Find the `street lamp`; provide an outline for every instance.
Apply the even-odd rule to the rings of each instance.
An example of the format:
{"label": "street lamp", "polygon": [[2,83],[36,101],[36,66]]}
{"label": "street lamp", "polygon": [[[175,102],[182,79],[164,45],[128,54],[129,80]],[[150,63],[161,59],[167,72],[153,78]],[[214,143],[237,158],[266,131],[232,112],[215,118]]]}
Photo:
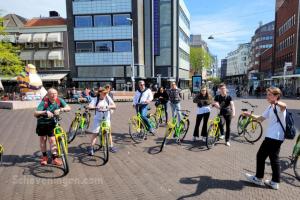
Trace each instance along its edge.
{"label": "street lamp", "polygon": [[131,22],[131,36],[132,40],[131,41],[132,57],[132,61],[131,65],[132,75],[131,79],[132,81],[132,91],[135,91],[135,77],[134,62],[134,45],[133,38],[134,40],[133,33],[133,19],[129,18],[127,18],[125,19]]}

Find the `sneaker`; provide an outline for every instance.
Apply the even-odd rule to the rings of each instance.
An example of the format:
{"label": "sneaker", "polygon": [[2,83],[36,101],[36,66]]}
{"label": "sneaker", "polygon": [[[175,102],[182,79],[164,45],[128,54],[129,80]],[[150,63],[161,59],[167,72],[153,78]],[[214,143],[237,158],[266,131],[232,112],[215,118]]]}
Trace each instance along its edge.
{"label": "sneaker", "polygon": [[111,153],[116,153],[118,151],[117,147],[110,147],[109,149]]}
{"label": "sneaker", "polygon": [[192,142],[193,140],[193,142],[197,141],[197,137],[193,136]]}
{"label": "sneaker", "polygon": [[88,147],[88,154],[89,156],[93,156],[94,154],[94,149],[92,147]]}
{"label": "sneaker", "polygon": [[224,135],[220,135],[219,139],[224,140],[225,138],[225,136]]}
{"label": "sneaker", "polygon": [[40,159],[40,164],[43,165],[47,165],[48,161],[48,156],[42,156],[41,161]]}
{"label": "sneaker", "polygon": [[226,146],[230,146],[230,142],[226,142],[225,144]]}
{"label": "sneaker", "polygon": [[205,142],[206,142],[206,137],[202,137],[202,141]]}
{"label": "sneaker", "polygon": [[53,159],[52,162],[53,165],[61,166],[62,165],[62,161],[58,158],[57,157]]}
{"label": "sneaker", "polygon": [[278,190],[279,188],[279,183],[274,182],[270,180],[265,180],[264,183],[267,187],[268,186],[273,189]]}
{"label": "sneaker", "polygon": [[250,182],[260,186],[263,186],[264,184],[262,180],[263,179],[260,179],[250,174],[246,173],[245,175],[248,182]]}

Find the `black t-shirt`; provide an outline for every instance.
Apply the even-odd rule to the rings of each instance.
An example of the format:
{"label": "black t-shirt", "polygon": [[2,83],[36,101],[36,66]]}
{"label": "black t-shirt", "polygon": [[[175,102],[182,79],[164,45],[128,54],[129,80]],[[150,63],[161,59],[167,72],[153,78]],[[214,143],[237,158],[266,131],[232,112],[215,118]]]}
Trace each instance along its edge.
{"label": "black t-shirt", "polygon": [[230,103],[232,100],[231,96],[227,95],[226,96],[216,95],[214,101],[218,102],[220,106],[220,114],[223,115],[231,115],[232,113],[231,106],[230,108]]}

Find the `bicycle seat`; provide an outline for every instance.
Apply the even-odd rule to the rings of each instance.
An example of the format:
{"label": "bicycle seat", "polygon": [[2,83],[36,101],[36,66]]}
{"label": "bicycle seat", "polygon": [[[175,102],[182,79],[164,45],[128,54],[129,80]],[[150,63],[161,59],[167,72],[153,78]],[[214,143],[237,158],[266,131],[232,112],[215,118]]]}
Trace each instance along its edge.
{"label": "bicycle seat", "polygon": [[240,109],[244,112],[248,111],[248,109]]}

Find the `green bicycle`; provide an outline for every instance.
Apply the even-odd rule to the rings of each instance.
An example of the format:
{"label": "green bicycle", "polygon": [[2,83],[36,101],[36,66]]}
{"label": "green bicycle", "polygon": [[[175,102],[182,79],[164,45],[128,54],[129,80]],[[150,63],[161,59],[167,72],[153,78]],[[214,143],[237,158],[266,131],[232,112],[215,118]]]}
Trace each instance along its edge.
{"label": "green bicycle", "polygon": [[159,126],[159,124],[164,124],[162,123],[166,122],[166,118],[164,105],[160,103],[158,102],[160,101],[155,102],[158,104],[156,108],[156,110],[154,114],[155,120],[156,118],[156,122]]}
{"label": "green bicycle", "polygon": [[[129,120],[129,134],[132,139],[135,143],[141,143],[147,136],[147,132],[149,132],[148,128],[145,123],[141,116],[141,114],[139,111],[136,115],[132,116]],[[156,121],[155,116],[152,114],[148,114],[147,118],[148,117],[151,127],[156,129],[158,127]],[[137,104],[138,107],[144,104]],[[154,134],[153,132],[152,134]],[[149,108],[148,109],[149,111]]]}
{"label": "green bicycle", "polygon": [[162,151],[164,147],[172,137],[175,138],[177,143],[180,144],[184,139],[188,131],[190,124],[190,122],[188,118],[190,111],[188,110],[178,110],[176,111],[182,112],[182,117],[179,123],[178,124],[178,119],[177,112],[167,124],[167,126],[163,140],[162,144],[161,145],[160,152]]}
{"label": "green bicycle", "polygon": [[[244,109],[244,108],[240,110],[242,110],[242,114],[239,116],[237,126],[237,131],[239,135],[243,135],[247,142],[248,141],[249,143],[253,143],[257,141],[261,138],[263,131],[263,129],[261,123],[250,116],[250,117],[244,115],[243,113],[248,111],[248,109]],[[241,101],[245,104],[247,104],[252,108],[251,112],[251,116],[254,112],[254,109],[258,107],[255,105],[253,105],[247,101]]]}
{"label": "green bicycle", "polygon": [[4,148],[0,143],[0,165],[2,165],[3,158]]}
{"label": "green bicycle", "polygon": [[221,135],[220,128],[219,129],[219,124],[221,120],[221,116],[219,114],[214,117],[214,118],[209,120],[208,123],[208,130],[207,132],[208,134],[206,138],[206,145],[208,149],[210,149],[215,145],[216,141],[218,141]]}
{"label": "green bicycle", "polygon": [[75,117],[72,122],[69,129],[68,134],[68,143],[71,143],[75,138],[78,134],[84,135],[86,129],[88,129],[90,124],[91,114],[86,106],[83,107],[85,112],[81,113],[82,106],[76,111],[75,116]]}
{"label": "green bicycle", "polygon": [[300,181],[300,159],[299,161],[300,153],[300,134],[297,138],[296,142],[293,148],[293,152],[291,158],[290,156],[291,161],[290,165],[294,167],[293,168],[296,178]]}

